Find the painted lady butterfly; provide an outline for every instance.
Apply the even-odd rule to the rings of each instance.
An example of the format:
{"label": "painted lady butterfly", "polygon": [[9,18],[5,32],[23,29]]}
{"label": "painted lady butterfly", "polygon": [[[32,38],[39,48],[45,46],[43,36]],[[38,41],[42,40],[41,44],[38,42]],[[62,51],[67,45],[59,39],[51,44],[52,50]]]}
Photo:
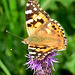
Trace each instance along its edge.
{"label": "painted lady butterfly", "polygon": [[65,49],[67,44],[67,38],[65,36],[64,31],[60,24],[55,20],[50,18],[50,16],[43,10],[42,9],[38,3],[37,1],[33,0],[28,0],[27,4],[26,5],[26,12],[25,10],[26,17],[26,21],[27,29],[29,36],[28,38],[24,39],[24,41],[21,41],[25,44],[28,44],[28,47],[29,53],[33,59],[37,60],[41,60],[49,53],[50,53],[55,50],[60,51]]}

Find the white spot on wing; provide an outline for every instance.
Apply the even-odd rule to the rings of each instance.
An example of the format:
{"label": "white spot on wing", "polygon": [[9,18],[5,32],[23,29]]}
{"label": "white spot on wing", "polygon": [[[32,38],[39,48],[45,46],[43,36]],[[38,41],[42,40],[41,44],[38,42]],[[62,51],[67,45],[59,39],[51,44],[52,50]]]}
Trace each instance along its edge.
{"label": "white spot on wing", "polygon": [[32,6],[35,7],[35,5]]}
{"label": "white spot on wing", "polygon": [[54,22],[56,23],[58,21],[55,20]]}
{"label": "white spot on wing", "polygon": [[34,8],[35,12],[37,9],[38,8]]}
{"label": "white spot on wing", "polygon": [[25,14],[29,14],[33,13],[32,10],[27,10],[26,9]]}
{"label": "white spot on wing", "polygon": [[54,19],[49,19],[52,21],[54,21]]}
{"label": "white spot on wing", "polygon": [[27,25],[28,23],[33,22],[33,19],[31,19],[27,21],[26,22]]}
{"label": "white spot on wing", "polygon": [[35,50],[37,48],[31,48],[29,49]]}
{"label": "white spot on wing", "polygon": [[33,5],[33,3],[30,4]]}
{"label": "white spot on wing", "polygon": [[42,53],[38,53],[38,56],[42,55],[40,54]]}
{"label": "white spot on wing", "polygon": [[60,26],[60,24],[56,24],[59,26]]}
{"label": "white spot on wing", "polygon": [[36,54],[36,52],[29,52],[29,54]]}
{"label": "white spot on wing", "polygon": [[27,3],[26,6],[29,6],[31,4]]}

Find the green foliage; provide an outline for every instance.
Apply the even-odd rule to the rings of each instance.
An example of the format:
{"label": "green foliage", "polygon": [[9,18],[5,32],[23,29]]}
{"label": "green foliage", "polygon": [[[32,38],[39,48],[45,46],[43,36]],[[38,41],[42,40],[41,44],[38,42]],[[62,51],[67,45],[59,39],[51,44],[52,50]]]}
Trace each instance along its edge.
{"label": "green foliage", "polygon": [[[23,38],[26,38],[28,35],[26,30],[25,17],[25,8],[27,0],[0,0],[0,75],[31,75],[33,74],[31,70],[30,69],[26,70],[26,66],[22,65],[27,62],[27,59],[23,56],[28,53],[27,49],[27,45],[21,44],[20,43],[23,39],[18,38],[13,36],[10,34],[6,33],[6,29],[14,34],[19,36]],[[68,43],[67,41],[67,47],[65,51],[61,52],[58,53],[61,54],[56,57],[58,58],[60,63],[54,63],[55,70],[57,70],[52,74],[55,75],[75,75],[75,0],[37,0],[43,9],[49,14],[50,14],[50,17],[58,21],[64,29],[66,34],[67,39]],[[13,50],[12,51],[9,49],[13,48]],[[19,44],[21,45],[18,45]]]}
{"label": "green foliage", "polygon": [[0,65],[3,70],[7,75],[11,75],[9,71],[6,67],[2,62],[0,59]]}
{"label": "green foliage", "polygon": [[68,70],[74,74],[75,74],[75,54],[74,52],[66,63],[65,62],[64,68]]}

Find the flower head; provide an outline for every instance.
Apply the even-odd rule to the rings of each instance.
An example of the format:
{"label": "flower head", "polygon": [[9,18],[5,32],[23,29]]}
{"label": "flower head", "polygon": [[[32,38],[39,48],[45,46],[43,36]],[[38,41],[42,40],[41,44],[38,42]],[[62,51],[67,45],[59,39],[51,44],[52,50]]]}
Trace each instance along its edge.
{"label": "flower head", "polygon": [[52,71],[51,66],[53,66],[53,62],[57,62],[59,61],[55,61],[58,59],[53,57],[58,55],[55,50],[54,52],[48,54],[48,56],[47,54],[43,60],[35,60],[28,54],[27,53],[26,57],[29,58],[28,62],[24,64],[28,66],[28,68],[30,68],[35,71],[35,74],[37,75],[41,74],[39,75],[51,74],[52,75]]}

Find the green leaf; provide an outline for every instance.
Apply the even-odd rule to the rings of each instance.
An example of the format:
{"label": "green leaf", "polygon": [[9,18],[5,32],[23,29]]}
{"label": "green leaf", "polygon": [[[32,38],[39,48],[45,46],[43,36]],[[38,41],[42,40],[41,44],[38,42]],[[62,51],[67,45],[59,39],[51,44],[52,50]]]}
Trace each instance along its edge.
{"label": "green leaf", "polygon": [[57,0],[65,6],[65,7],[69,7],[72,3],[73,2],[75,1],[75,0]]}
{"label": "green leaf", "polygon": [[55,3],[55,0],[41,0],[40,3],[42,8],[45,10],[49,8],[53,10],[56,9],[57,9],[57,7]]}
{"label": "green leaf", "polygon": [[3,70],[6,74],[7,75],[11,75],[9,71],[2,61],[0,59],[0,65]]}
{"label": "green leaf", "polygon": [[75,74],[75,54],[74,52],[70,58],[69,56],[69,60],[65,63],[64,68],[68,70],[74,74]]}
{"label": "green leaf", "polygon": [[17,6],[17,1],[15,0],[9,0],[9,5],[12,17],[13,22],[15,22],[16,21],[18,17]]}

